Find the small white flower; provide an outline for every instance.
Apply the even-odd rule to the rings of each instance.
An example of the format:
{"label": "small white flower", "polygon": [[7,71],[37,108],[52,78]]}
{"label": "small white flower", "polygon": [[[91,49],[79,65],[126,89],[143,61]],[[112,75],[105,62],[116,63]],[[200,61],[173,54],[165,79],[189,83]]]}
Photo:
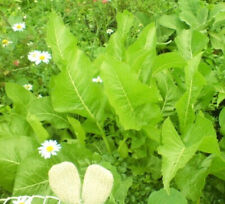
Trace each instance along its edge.
{"label": "small white flower", "polygon": [[18,200],[14,200],[13,203],[14,204],[31,204],[31,199],[29,197],[25,196],[21,196],[16,199]]}
{"label": "small white flower", "polygon": [[92,79],[92,82],[97,83],[102,83],[104,81],[99,77],[101,76],[97,76],[97,77]]}
{"label": "small white flower", "polygon": [[38,94],[37,98],[39,99],[43,97],[41,94]]}
{"label": "small white flower", "polygon": [[17,23],[12,26],[12,29],[15,31],[19,31],[20,32],[24,30],[25,28],[26,27],[24,22],[20,23]]}
{"label": "small white flower", "polygon": [[36,61],[35,62],[36,65],[40,64],[42,62],[46,63],[47,64],[48,64],[50,59],[51,59],[51,56],[48,52],[44,51],[42,52],[40,52]]}
{"label": "small white flower", "polygon": [[18,10],[21,10],[21,7],[18,7]]}
{"label": "small white flower", "polygon": [[32,62],[36,62],[38,60],[39,56],[41,53],[40,51],[36,50],[29,52],[28,55],[28,59]]}
{"label": "small white flower", "polygon": [[12,43],[13,42],[6,39],[3,39],[2,42],[2,46],[5,47]]}
{"label": "small white flower", "polygon": [[61,145],[56,142],[58,141],[52,140],[46,140],[43,144],[42,142],[42,146],[38,148],[39,152],[43,158],[44,157],[46,159],[50,158],[53,155],[57,155],[57,152],[61,149]]}
{"label": "small white flower", "polygon": [[26,19],[28,17],[25,15],[24,14],[23,19]]}
{"label": "small white flower", "polygon": [[111,34],[114,32],[112,29],[108,29],[107,28],[106,33],[110,35]]}
{"label": "small white flower", "polygon": [[23,86],[26,90],[31,91],[33,88],[34,87],[30,84],[24,84]]}
{"label": "small white flower", "polygon": [[28,42],[27,45],[29,46],[33,45],[33,42]]}

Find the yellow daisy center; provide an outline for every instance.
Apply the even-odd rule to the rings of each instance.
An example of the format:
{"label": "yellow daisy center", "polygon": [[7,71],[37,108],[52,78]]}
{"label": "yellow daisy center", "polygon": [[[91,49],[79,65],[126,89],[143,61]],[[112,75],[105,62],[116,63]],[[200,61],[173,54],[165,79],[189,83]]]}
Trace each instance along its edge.
{"label": "yellow daisy center", "polygon": [[26,204],[23,202],[19,202],[19,204]]}
{"label": "yellow daisy center", "polygon": [[17,29],[21,29],[23,27],[21,25],[17,25],[16,27]]}
{"label": "yellow daisy center", "polygon": [[54,148],[53,146],[49,146],[47,147],[46,148],[47,152],[51,152],[55,149]]}
{"label": "yellow daisy center", "polygon": [[4,39],[3,41],[2,39],[2,44],[5,45],[6,45],[10,42],[8,40]]}
{"label": "yellow daisy center", "polygon": [[42,55],[41,57],[40,55],[40,60],[44,60],[45,58],[46,57]]}

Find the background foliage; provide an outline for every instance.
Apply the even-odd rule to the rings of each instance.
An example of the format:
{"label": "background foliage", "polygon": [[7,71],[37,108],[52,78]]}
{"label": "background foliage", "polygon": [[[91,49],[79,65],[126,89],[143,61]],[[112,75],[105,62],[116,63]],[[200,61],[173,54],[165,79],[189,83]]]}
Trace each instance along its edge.
{"label": "background foliage", "polygon": [[[1,39],[10,39],[13,43],[6,47],[0,46],[0,77],[1,81],[0,128],[0,197],[12,195],[52,194],[48,184],[47,170],[54,164],[63,161],[71,161],[76,164],[82,175],[89,164],[98,163],[111,170],[115,179],[114,189],[107,203],[201,203],[225,203],[224,179],[224,149],[225,120],[224,103],[225,96],[224,81],[225,4],[220,1],[181,0],[177,1],[130,1],[114,0],[104,3],[100,1],[43,1],[16,1],[0,2],[1,10]],[[48,139],[55,139],[61,143],[62,149],[58,155],[48,160],[41,158],[37,150],[41,143]],[[53,59],[49,64],[36,65],[27,60],[27,53],[33,50],[46,50],[52,53]],[[26,21],[26,29],[20,33],[12,32],[11,25],[19,21]],[[102,77],[103,83],[93,83],[92,79],[98,76]],[[34,85],[31,92],[21,86],[28,83]],[[107,29],[113,29],[113,34],[107,33]],[[37,98],[40,93],[43,97]]]}

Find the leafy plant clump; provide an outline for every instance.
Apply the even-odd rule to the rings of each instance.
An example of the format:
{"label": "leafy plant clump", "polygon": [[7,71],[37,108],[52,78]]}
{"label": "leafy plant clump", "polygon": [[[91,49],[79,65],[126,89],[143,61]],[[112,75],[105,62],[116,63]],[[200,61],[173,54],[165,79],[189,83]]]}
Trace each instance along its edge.
{"label": "leafy plant clump", "polygon": [[[46,31],[46,43],[51,50],[55,71],[48,76],[50,81],[45,97],[38,97],[28,88],[12,82],[5,83],[5,91],[12,104],[2,106],[0,120],[0,188],[11,196],[32,195],[54,195],[48,183],[48,171],[55,164],[65,161],[69,161],[75,164],[82,179],[89,164],[98,164],[111,171],[114,181],[112,192],[106,203],[144,203],[153,204],[224,203],[225,137],[224,84],[224,54],[225,4],[221,2],[214,5],[196,0],[179,0],[177,13],[161,16],[154,21],[128,11],[118,12],[116,16],[117,28],[110,36],[109,40],[104,46],[99,44],[95,55],[90,58],[80,46],[79,38],[75,37],[58,13],[53,10],[49,16]],[[141,21],[143,28],[136,37],[131,30]],[[38,52],[39,61],[46,62],[41,57],[42,52]]]}

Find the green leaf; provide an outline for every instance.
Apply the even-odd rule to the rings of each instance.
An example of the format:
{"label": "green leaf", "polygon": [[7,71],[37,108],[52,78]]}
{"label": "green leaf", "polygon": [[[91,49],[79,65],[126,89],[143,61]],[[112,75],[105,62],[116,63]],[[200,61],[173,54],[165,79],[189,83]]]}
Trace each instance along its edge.
{"label": "green leaf", "polygon": [[206,24],[208,16],[208,9],[205,7],[201,6],[201,2],[198,0],[179,0],[179,7],[181,11],[181,12],[179,15],[180,19],[186,23],[193,29],[197,29],[202,27]]}
{"label": "green leaf", "polygon": [[222,30],[218,33],[211,32],[209,33],[212,46],[215,49],[219,49],[223,50],[224,53],[225,47],[225,29],[224,29]]}
{"label": "green leaf", "polygon": [[47,131],[42,125],[42,124],[35,115],[28,113],[27,118],[28,123],[30,124],[34,131],[36,135],[36,138],[39,143],[41,143],[48,139],[49,137],[50,139],[50,137]]}
{"label": "green leaf", "polygon": [[29,195],[52,195],[52,192],[49,186],[48,179],[48,172],[51,167],[51,165],[54,163],[39,157],[41,156],[30,156],[30,157],[23,161],[18,169],[14,185],[13,194],[14,196]]}
{"label": "green leaf", "polygon": [[104,86],[105,92],[108,98],[110,103],[114,109],[119,118],[121,124],[125,130],[131,129],[140,130],[143,126],[147,125],[151,121],[153,121],[159,117],[159,108],[153,103],[157,103],[157,94],[151,89],[139,81],[134,73],[131,72],[129,66],[125,64],[113,59],[114,58],[107,57],[105,61],[102,65],[102,75],[104,82]]}
{"label": "green leaf", "polygon": [[178,34],[175,40],[177,47],[181,55],[187,60],[192,58],[192,57],[197,55],[207,46],[208,40],[207,36],[203,34],[198,31],[186,30],[184,30]]}
{"label": "green leaf", "polygon": [[225,180],[225,173],[224,175],[225,167],[225,153],[223,153],[225,152],[221,153],[221,155],[214,155],[213,158],[212,163],[210,169],[210,174],[212,174],[217,177],[223,180],[224,182]]}
{"label": "green leaf", "polygon": [[184,133],[189,125],[194,121],[195,117],[193,106],[202,88],[205,83],[205,81],[203,77],[198,71],[198,67],[201,57],[201,55],[199,54],[188,62],[188,64],[185,68],[185,77],[186,91],[176,104],[176,108],[178,115],[180,125],[180,129],[182,133]]}
{"label": "green leaf", "polygon": [[178,170],[183,168],[186,164],[194,155],[198,148],[199,144],[194,144],[186,147],[185,145],[176,131],[171,122],[170,119],[166,119],[162,127],[162,144],[163,145],[158,148],[158,153],[162,155],[162,168],[163,182],[165,190],[169,192],[169,186],[171,181],[175,176]]}
{"label": "green leaf", "polygon": [[184,24],[182,21],[181,22],[177,15],[173,15],[173,14],[171,15],[164,15],[160,17],[158,21],[160,25],[164,26],[164,27],[176,30],[178,33],[182,30],[186,28],[185,22]]}
{"label": "green leaf", "polygon": [[29,112],[34,115],[41,121],[45,121],[50,123],[56,128],[60,129],[69,127],[68,121],[67,120],[64,114],[60,114],[54,111],[50,99],[50,97],[44,97],[42,98],[41,98],[32,102],[29,108]]}
{"label": "green leaf", "polygon": [[181,94],[181,92],[177,86],[175,84],[172,78],[169,73],[170,72],[165,72],[163,73],[158,73],[156,76],[157,84],[161,95],[163,99],[161,107],[161,113],[166,117],[170,115],[174,114],[175,106],[175,104],[179,98]]}
{"label": "green leaf", "polygon": [[187,146],[192,145],[197,143],[201,144],[200,145],[198,149],[203,152],[219,154],[220,152],[217,136],[216,132],[211,121],[207,119],[200,114],[196,117],[196,121],[195,124],[192,125],[184,136],[183,139],[183,140]]}
{"label": "green leaf", "polygon": [[118,13],[116,19],[117,19],[117,23],[118,25],[117,30],[110,38],[108,45],[106,49],[107,54],[114,57],[119,60],[121,60],[124,58],[125,46],[125,40],[128,33],[129,32],[134,20],[134,15],[127,11],[122,12],[124,13]]}
{"label": "green leaf", "polygon": [[49,17],[49,19],[47,27],[47,39],[46,39],[48,46],[50,46],[52,50],[53,54],[54,61],[58,66],[60,70],[63,70],[66,66],[67,64],[70,60],[73,55],[73,53],[76,48],[76,44],[77,42],[74,36],[70,33],[69,29],[65,26],[62,19],[54,12],[53,11]]}
{"label": "green leaf", "polygon": [[155,55],[156,45],[156,29],[154,24],[152,23],[145,27],[141,33],[136,41],[130,46],[128,48],[126,51],[125,56],[126,57],[125,60],[131,67],[131,69],[137,73],[141,71],[142,67],[145,64],[145,66],[148,66],[145,63],[146,59],[147,57],[148,59],[151,55]]}
{"label": "green leaf", "polygon": [[220,129],[223,135],[225,135],[225,108],[223,108],[220,113],[219,116],[219,122],[221,129]]}
{"label": "green leaf", "polygon": [[154,62],[153,70],[153,74],[155,74],[164,70],[164,69],[177,68],[183,68],[186,64],[186,62],[182,56],[177,52],[169,52],[157,56]]}
{"label": "green leaf", "polygon": [[10,192],[11,192],[13,187],[14,181],[16,175],[17,169],[19,166],[22,160],[24,159],[30,154],[37,148],[35,141],[28,137],[22,136],[20,137],[8,138],[0,139],[0,176],[1,174],[0,181],[0,186],[4,189]]}
{"label": "green leaf", "polygon": [[58,154],[49,159],[44,159],[38,154],[38,150],[33,154],[29,157],[22,161],[18,169],[16,177],[13,191],[13,195],[17,196],[26,195],[52,195],[52,192],[49,186],[48,179],[48,172],[52,165],[65,161],[70,161],[76,164],[76,165],[80,171],[83,177],[84,172],[89,164],[94,163],[99,163],[99,156],[95,153],[94,153],[77,143],[74,144],[62,144],[62,148]]}
{"label": "green leaf", "polygon": [[84,145],[85,144],[85,140],[86,136],[85,132],[79,121],[79,120],[74,119],[76,118],[68,117],[68,120],[70,124],[71,125],[74,132],[76,136],[80,143],[80,144]]}
{"label": "green leaf", "polygon": [[93,84],[92,79],[91,64],[89,60],[84,54],[83,52],[77,49],[73,56],[73,60],[68,64],[67,69],[63,71],[57,76],[53,77],[51,85],[51,98],[54,109],[58,112],[69,112],[76,113],[89,118],[96,120],[97,115],[101,106],[101,96],[99,84]]}
{"label": "green leaf", "polygon": [[19,114],[24,115],[26,116],[27,112],[27,110],[29,106],[34,99],[34,97],[31,92],[28,91],[23,87],[17,84],[13,83],[6,83],[5,87],[7,96],[12,100],[14,107],[15,111]]}
{"label": "green leaf", "polygon": [[83,52],[76,48],[76,52],[73,53],[73,57],[69,63],[66,69],[56,76],[52,78],[50,88],[52,104],[55,111],[65,113],[75,113],[88,118],[88,119],[93,121],[99,130],[104,141],[108,151],[110,152],[110,147],[106,138],[103,130],[100,123],[104,121],[104,116],[105,98],[101,89],[101,84],[92,82],[92,80],[94,71],[90,61]]}
{"label": "green leaf", "polygon": [[195,201],[199,200],[202,194],[202,191],[205,185],[206,179],[209,173],[209,169],[211,164],[212,157],[206,157],[202,154],[198,154],[182,169],[177,173],[175,180],[177,185],[181,191],[187,198],[193,200],[191,201]]}
{"label": "green leaf", "polygon": [[187,204],[187,200],[185,198],[183,194],[175,189],[171,188],[170,190],[170,194],[169,194],[163,189],[154,192],[149,196],[148,200],[148,204]]}

